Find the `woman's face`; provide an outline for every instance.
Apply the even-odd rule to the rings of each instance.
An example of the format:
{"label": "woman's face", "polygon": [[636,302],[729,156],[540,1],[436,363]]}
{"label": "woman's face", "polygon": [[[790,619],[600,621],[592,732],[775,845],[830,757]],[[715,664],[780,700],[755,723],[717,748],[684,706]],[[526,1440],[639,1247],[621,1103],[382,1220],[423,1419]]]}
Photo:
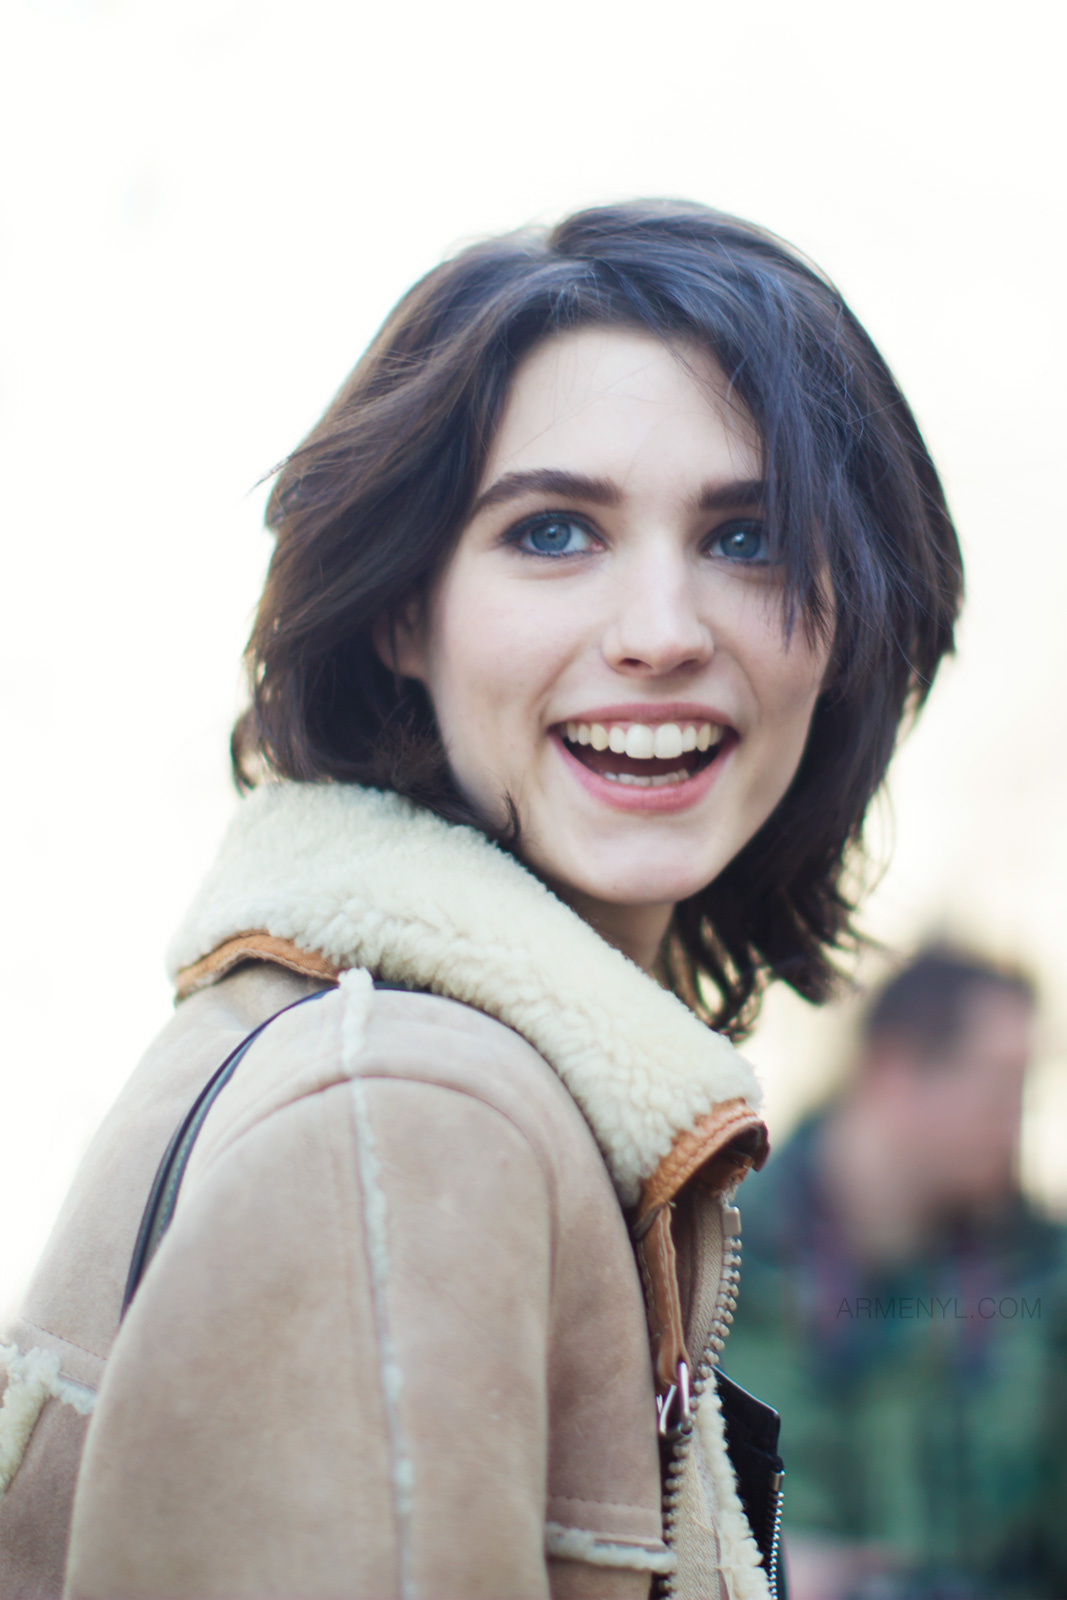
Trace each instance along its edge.
{"label": "woman's face", "polygon": [[753,836],[784,794],[798,766],[829,655],[798,626],[785,635],[780,579],[761,524],[758,441],[746,412],[728,399],[723,374],[699,348],[670,348],[644,333],[592,327],[553,337],[534,349],[518,368],[470,518],[427,601],[408,610],[396,635],[397,667],[429,691],[455,778],[468,798],[503,821],[505,793],[518,807],[523,858],[612,941],[645,966],[652,962],[675,903],[706,886]]}

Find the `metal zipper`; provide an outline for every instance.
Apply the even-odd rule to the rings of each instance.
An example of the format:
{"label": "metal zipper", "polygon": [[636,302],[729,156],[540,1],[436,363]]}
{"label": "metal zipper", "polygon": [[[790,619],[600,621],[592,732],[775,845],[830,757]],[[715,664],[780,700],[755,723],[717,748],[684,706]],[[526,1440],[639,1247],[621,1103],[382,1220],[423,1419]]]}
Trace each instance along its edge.
{"label": "metal zipper", "polygon": [[768,1582],[772,1600],[777,1600],[779,1593],[778,1571],[783,1505],[783,1491],[784,1473],[779,1472],[774,1475],[771,1485],[774,1497],[774,1504],[770,1553],[768,1568]]}
{"label": "metal zipper", "polygon": [[[685,1465],[691,1445],[694,1422],[701,1397],[715,1371],[736,1309],[741,1257],[739,1214],[734,1206],[723,1203],[723,1254],[719,1286],[709,1336],[694,1377],[680,1370],[678,1383],[664,1398],[660,1420],[660,1432],[670,1452],[666,1465],[663,1499],[664,1542],[672,1548]],[[659,1578],[655,1592],[657,1600],[668,1600],[677,1595],[673,1574],[664,1574]],[[676,1392],[686,1403],[680,1404],[680,1420],[673,1427],[669,1425],[671,1405]],[[727,1219],[734,1224],[735,1232],[726,1233]]]}

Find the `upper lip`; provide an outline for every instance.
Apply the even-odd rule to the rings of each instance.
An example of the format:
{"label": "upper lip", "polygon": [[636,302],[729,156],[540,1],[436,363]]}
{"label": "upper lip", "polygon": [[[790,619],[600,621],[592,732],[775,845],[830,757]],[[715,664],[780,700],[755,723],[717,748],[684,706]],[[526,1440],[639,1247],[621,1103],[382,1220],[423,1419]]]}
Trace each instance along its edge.
{"label": "upper lip", "polygon": [[710,723],[729,728],[733,726],[729,718],[715,708],[690,702],[635,702],[569,713],[557,720],[556,726],[572,723],[598,723],[602,724],[627,722],[654,725],[670,723]]}

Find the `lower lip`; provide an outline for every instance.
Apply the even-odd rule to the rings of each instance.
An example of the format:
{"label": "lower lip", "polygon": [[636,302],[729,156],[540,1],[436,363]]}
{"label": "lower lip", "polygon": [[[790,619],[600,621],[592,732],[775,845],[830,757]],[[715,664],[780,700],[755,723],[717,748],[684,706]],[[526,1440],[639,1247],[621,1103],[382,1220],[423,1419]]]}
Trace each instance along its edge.
{"label": "lower lip", "polygon": [[588,768],[572,754],[562,736],[554,732],[550,736],[560,752],[567,767],[592,797],[616,810],[649,814],[668,814],[684,811],[698,804],[713,786],[736,741],[728,736],[729,742],[711,762],[684,782],[656,787],[625,785],[605,778]]}

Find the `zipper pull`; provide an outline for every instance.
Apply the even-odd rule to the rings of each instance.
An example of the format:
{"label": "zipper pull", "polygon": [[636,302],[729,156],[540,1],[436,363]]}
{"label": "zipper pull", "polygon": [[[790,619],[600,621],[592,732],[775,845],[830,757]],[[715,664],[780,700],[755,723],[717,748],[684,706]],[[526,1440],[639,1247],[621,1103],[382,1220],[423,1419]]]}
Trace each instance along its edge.
{"label": "zipper pull", "polygon": [[680,1359],[677,1369],[676,1380],[664,1394],[657,1396],[658,1433],[661,1438],[671,1443],[690,1431],[692,1424],[692,1415],[690,1395],[690,1374],[687,1362]]}

